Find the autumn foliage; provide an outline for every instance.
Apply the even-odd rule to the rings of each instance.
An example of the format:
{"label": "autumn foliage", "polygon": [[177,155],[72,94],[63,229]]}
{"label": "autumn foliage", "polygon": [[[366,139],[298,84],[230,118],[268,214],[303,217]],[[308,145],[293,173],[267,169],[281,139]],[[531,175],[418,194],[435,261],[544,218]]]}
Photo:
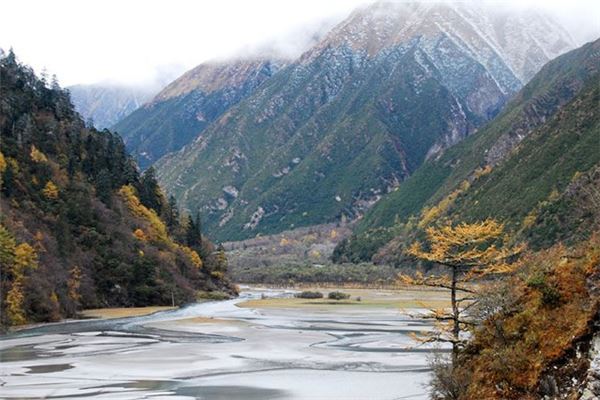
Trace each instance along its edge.
{"label": "autumn foliage", "polygon": [[[600,238],[596,235],[587,242],[571,249],[559,244],[547,250],[525,255],[516,274],[504,283],[504,295],[497,312],[475,331],[472,339],[461,358],[460,370],[471,377],[462,399],[513,399],[526,400],[559,395],[551,392],[552,382],[568,387],[575,382],[581,383],[582,378],[577,371],[587,371],[586,358],[576,357],[575,347],[584,343],[591,333],[599,312],[600,252]],[[571,394],[562,392],[561,398],[577,398],[576,385]]]}
{"label": "autumn foliage", "polygon": [[141,175],[127,152],[121,137],[107,130],[101,131],[85,125],[73,108],[68,92],[39,79],[31,69],[19,63],[12,51],[0,59],[0,80],[2,84],[2,100],[0,104],[0,212],[1,314],[0,329],[27,322],[54,321],[67,316],[74,317],[83,308],[182,304],[194,300],[198,290],[233,293],[234,289],[224,274],[212,275],[216,258],[214,246],[208,241],[201,241],[200,228],[194,230],[193,241],[187,242],[184,216],[180,216],[174,201],[167,200],[150,169]]}
{"label": "autumn foliage", "polygon": [[18,244],[12,235],[8,232],[4,226],[0,225],[0,268],[3,272],[1,286],[9,288],[4,300],[6,304],[5,309],[7,321],[1,321],[4,323],[8,322],[12,325],[21,325],[27,322],[24,306],[25,296],[25,285],[27,277],[28,269],[33,269],[37,267],[38,260],[36,252],[29,244],[25,243]]}
{"label": "autumn foliage", "polygon": [[403,274],[398,277],[406,284],[445,288],[450,290],[452,310],[432,310],[431,318],[437,320],[439,329],[423,340],[430,341],[447,342],[452,344],[454,362],[459,352],[465,342],[460,333],[473,325],[464,312],[478,302],[476,288],[467,285],[469,281],[490,275],[510,273],[515,267],[508,260],[522,250],[522,246],[510,246],[503,225],[493,220],[489,219],[485,221],[471,224],[463,223],[456,225],[447,224],[437,227],[433,226],[426,229],[427,237],[427,248],[423,248],[423,244],[416,242],[410,246],[408,253],[417,259],[437,264],[447,269],[449,274],[424,276],[421,272],[411,276]]}

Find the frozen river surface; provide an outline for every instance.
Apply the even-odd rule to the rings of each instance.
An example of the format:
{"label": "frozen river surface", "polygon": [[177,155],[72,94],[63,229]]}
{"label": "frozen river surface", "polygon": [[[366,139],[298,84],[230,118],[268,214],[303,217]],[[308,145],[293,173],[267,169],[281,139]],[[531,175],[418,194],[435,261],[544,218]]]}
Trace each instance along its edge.
{"label": "frozen river surface", "polygon": [[415,345],[410,333],[431,329],[426,322],[409,317],[404,311],[393,309],[339,306],[321,309],[240,308],[237,303],[262,296],[290,296],[289,292],[273,290],[248,290],[235,300],[203,303],[147,316],[107,320],[89,320],[48,325],[2,337],[0,341],[0,399],[44,398],[49,399],[222,399],[226,400],[311,399],[427,399],[425,385],[429,377],[427,362],[428,350]]}

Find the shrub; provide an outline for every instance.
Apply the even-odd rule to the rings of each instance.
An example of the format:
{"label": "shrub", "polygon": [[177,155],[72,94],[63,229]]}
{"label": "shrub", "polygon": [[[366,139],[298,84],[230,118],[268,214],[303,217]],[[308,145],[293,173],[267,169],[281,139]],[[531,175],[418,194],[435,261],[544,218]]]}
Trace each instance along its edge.
{"label": "shrub", "polygon": [[350,294],[345,293],[337,291],[333,291],[335,292],[331,292],[328,294],[328,298],[334,300],[345,300],[350,298]]}
{"label": "shrub", "polygon": [[542,295],[541,299],[543,304],[551,307],[555,307],[560,303],[561,297],[560,293],[554,285],[548,283],[545,276],[540,274],[536,274],[527,281],[527,284],[529,287],[537,289]]}
{"label": "shrub", "polygon": [[316,291],[303,291],[303,292],[293,295],[297,298],[310,299],[319,299],[324,297],[323,293]]}

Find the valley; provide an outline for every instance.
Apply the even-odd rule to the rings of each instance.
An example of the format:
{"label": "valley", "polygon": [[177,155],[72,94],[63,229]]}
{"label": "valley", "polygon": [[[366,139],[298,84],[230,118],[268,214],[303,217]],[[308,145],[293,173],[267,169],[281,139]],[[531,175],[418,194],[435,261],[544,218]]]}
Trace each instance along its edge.
{"label": "valley", "polygon": [[[415,343],[409,334],[431,329],[430,322],[410,317],[409,313],[418,311],[415,301],[436,301],[436,294],[419,291],[395,292],[374,290],[354,292],[367,300],[378,299],[382,302],[365,307],[334,305],[261,306],[261,302],[290,300],[292,291],[245,287],[238,299],[221,302],[207,302],[139,317],[66,322],[20,331],[0,339],[2,397],[7,399],[40,398],[88,398],[97,399],[180,398],[191,395],[217,399],[280,399],[335,398],[362,399],[373,396],[379,399],[397,399],[400,392],[405,398],[426,399],[426,391],[423,386],[429,375],[427,357],[433,349]],[[413,299],[402,308],[393,303],[401,298]]]}
{"label": "valley", "polygon": [[159,0],[143,4],[90,0],[82,10],[73,2],[38,2],[33,12],[22,8],[22,1],[8,0],[5,7],[15,13],[0,28],[0,114],[0,399],[12,399],[387,400],[594,400],[600,398],[600,25],[600,6],[592,2],[410,0],[285,1],[184,2]]}

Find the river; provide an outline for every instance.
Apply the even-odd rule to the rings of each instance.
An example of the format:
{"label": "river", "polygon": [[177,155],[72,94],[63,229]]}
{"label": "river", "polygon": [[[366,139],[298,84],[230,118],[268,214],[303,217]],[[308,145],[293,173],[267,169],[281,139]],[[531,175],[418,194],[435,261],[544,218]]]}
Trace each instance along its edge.
{"label": "river", "polygon": [[257,298],[291,296],[291,291],[247,288],[237,299],[202,303],[146,316],[106,320],[89,320],[50,324],[14,333],[0,338],[0,397],[8,399],[42,398],[49,399],[225,399],[229,400],[308,399],[426,399],[429,374],[427,359],[432,350],[415,344],[411,334],[431,329],[429,322],[411,317],[406,310],[373,307],[271,308],[239,307],[240,303]]}

